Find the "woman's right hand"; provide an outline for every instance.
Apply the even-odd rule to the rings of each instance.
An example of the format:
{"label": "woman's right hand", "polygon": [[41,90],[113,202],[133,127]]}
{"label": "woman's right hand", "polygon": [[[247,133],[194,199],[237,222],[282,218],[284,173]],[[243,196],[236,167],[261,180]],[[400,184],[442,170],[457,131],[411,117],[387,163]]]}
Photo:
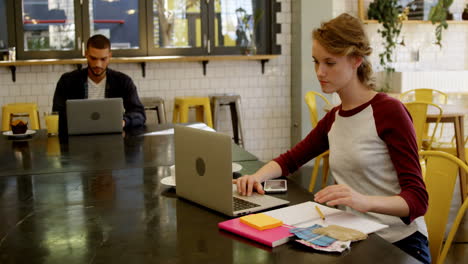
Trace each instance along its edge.
{"label": "woman's right hand", "polygon": [[259,193],[259,194],[263,194],[266,192],[264,192],[262,184],[260,180],[258,180],[255,174],[251,175],[245,175],[236,179],[233,180],[233,184],[237,184],[237,190],[240,195],[249,196],[251,196],[253,191],[255,191]]}

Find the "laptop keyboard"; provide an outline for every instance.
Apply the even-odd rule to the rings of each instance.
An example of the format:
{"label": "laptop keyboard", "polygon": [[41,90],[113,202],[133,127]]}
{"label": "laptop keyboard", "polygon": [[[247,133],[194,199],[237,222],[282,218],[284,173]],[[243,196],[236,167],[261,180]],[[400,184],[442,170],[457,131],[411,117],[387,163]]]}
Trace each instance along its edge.
{"label": "laptop keyboard", "polygon": [[248,209],[260,206],[260,205],[235,197],[233,197],[234,207],[234,211],[236,211]]}

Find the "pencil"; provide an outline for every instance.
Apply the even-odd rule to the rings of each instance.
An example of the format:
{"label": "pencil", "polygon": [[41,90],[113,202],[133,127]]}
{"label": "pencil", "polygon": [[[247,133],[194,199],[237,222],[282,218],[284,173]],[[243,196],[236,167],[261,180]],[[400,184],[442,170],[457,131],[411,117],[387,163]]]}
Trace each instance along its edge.
{"label": "pencil", "polygon": [[322,212],[318,206],[315,206],[316,211],[317,211],[320,216],[322,220],[325,220],[325,216]]}

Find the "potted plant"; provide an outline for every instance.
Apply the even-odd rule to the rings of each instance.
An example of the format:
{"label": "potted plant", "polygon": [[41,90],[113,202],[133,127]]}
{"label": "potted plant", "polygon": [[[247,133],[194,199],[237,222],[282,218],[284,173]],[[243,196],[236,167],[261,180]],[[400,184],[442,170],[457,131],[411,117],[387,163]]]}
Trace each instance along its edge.
{"label": "potted plant", "polygon": [[238,24],[236,31],[237,38],[236,39],[236,43],[241,49],[241,53],[247,55],[255,55],[257,50],[256,43],[256,39],[255,37],[257,26],[261,19],[263,15],[263,9],[256,9],[254,14],[248,14],[246,10],[241,7],[236,9],[236,13]]}
{"label": "potted plant", "polygon": [[438,47],[442,47],[442,42],[441,44],[442,37],[442,33],[443,29],[447,29],[448,25],[447,21],[449,13],[448,9],[452,5],[453,1],[454,0],[439,0],[437,4],[430,9],[429,16],[429,20],[434,24],[438,23],[435,30],[436,42],[435,44],[440,46]]}
{"label": "potted plant", "polygon": [[468,20],[468,3],[465,7],[465,8],[462,14],[462,19],[464,20]]}
{"label": "potted plant", "polygon": [[384,51],[379,54],[380,64],[383,68],[383,72],[384,76],[379,79],[382,80],[382,84],[380,88],[383,91],[389,91],[391,88],[392,77],[395,70],[391,64],[393,61],[393,54],[398,44],[404,45],[403,41],[398,42],[402,26],[402,21],[406,19],[409,9],[403,9],[398,0],[376,0],[369,5],[368,14],[368,19],[376,19],[383,26],[378,31],[384,42]]}

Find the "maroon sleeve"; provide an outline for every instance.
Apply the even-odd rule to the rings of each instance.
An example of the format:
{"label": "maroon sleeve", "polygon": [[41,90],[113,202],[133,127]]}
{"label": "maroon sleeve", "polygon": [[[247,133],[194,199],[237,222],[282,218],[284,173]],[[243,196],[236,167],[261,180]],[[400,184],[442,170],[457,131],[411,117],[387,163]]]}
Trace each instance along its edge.
{"label": "maroon sleeve", "polygon": [[410,211],[409,216],[401,218],[404,223],[409,224],[416,218],[425,214],[428,206],[428,194],[422,176],[415,132],[411,117],[404,105],[399,101],[388,96],[384,96],[382,101],[376,103],[372,106],[377,108],[374,112],[374,116],[379,136],[387,145],[391,159],[397,173],[401,191],[399,195],[405,200],[408,205]]}
{"label": "maroon sleeve", "polygon": [[286,176],[300,168],[305,163],[329,149],[328,137],[328,133],[335,118],[335,114],[339,107],[335,107],[320,120],[315,128],[301,141],[288,151],[275,158],[274,161],[278,163],[282,170],[282,176]]}

